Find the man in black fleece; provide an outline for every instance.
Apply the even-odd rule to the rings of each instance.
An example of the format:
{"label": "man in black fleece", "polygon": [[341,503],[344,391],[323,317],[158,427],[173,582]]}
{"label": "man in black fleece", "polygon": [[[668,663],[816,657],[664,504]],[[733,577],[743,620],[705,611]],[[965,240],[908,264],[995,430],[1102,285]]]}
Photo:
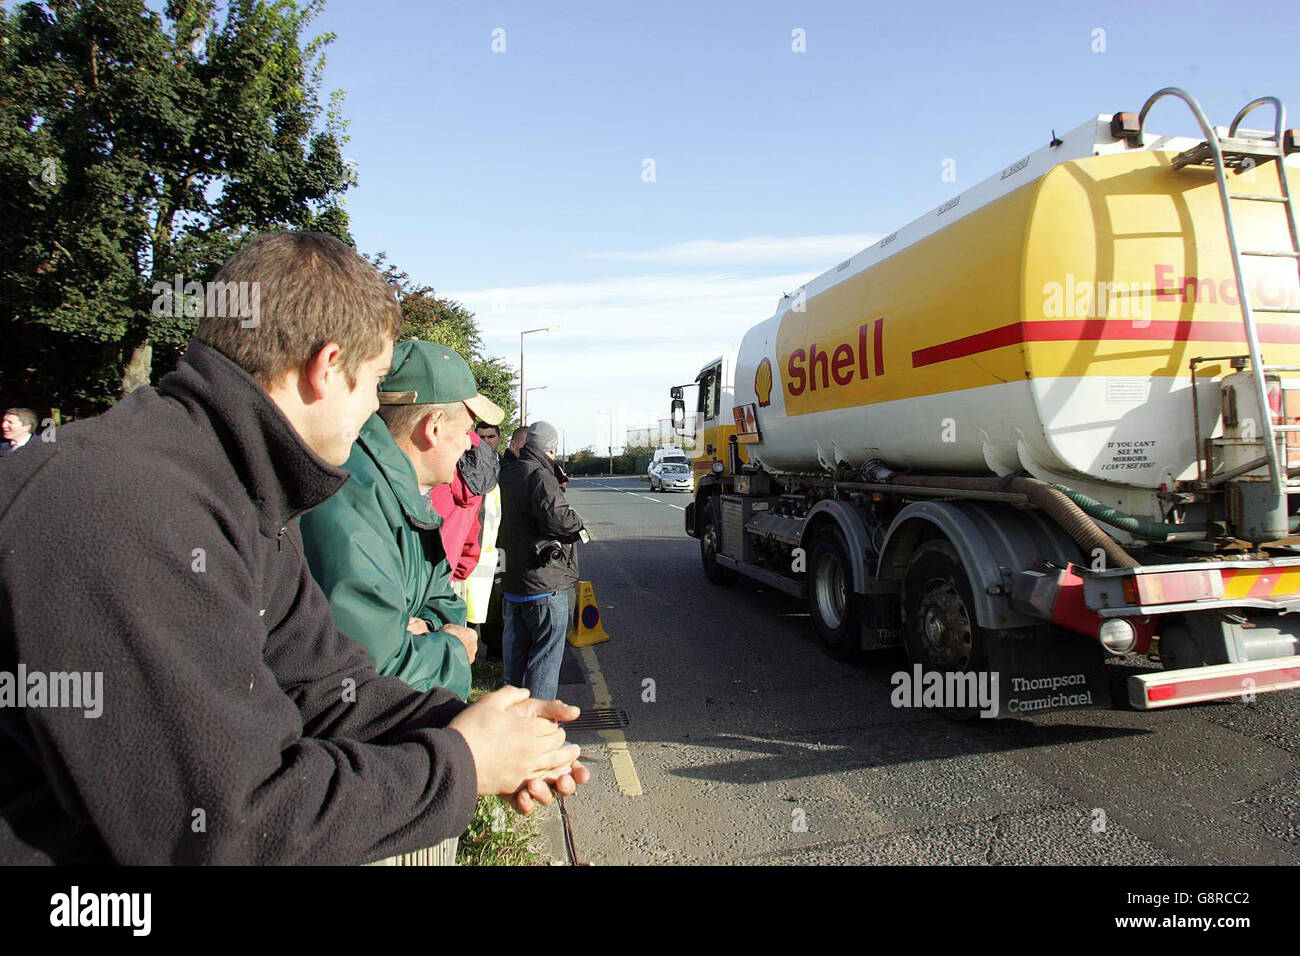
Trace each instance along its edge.
{"label": "man in black fleece", "polygon": [[341,469],[360,425],[377,406],[376,388],[389,363],[401,316],[391,292],[375,269],[334,238],[280,232],[257,239],[225,265],[217,282],[258,282],[260,315],[204,318],[176,370],[94,419],[60,428],[57,438],[7,462],[0,475],[0,676],[70,673],[102,674],[101,714],[18,689],[20,706],[0,706],[0,862],[362,863],[425,847],[464,831],[479,793],[511,797],[522,813],[551,798],[547,782],[566,794],[588,778],[556,722],[575,718],[577,709],[508,687],[468,707],[444,690],[416,693],[399,679],[377,675],[362,648],[334,627],[328,605],[304,563],[296,517],[333,494],[348,477]]}

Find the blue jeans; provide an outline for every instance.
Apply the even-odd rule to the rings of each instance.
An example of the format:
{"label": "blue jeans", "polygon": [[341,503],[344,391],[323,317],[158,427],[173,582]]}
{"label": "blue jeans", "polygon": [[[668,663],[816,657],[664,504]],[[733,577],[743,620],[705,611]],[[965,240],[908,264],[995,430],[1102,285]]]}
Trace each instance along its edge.
{"label": "blue jeans", "polygon": [[569,620],[569,591],[561,590],[549,596],[531,602],[514,602],[503,597],[503,636],[504,680],[508,684],[527,688],[533,698],[548,700],[556,698]]}

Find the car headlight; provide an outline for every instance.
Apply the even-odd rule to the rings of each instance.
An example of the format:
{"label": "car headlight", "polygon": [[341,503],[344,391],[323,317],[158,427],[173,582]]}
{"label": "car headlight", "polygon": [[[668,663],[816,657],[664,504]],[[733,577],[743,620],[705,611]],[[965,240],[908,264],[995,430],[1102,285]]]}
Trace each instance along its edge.
{"label": "car headlight", "polygon": [[722,474],[724,470],[724,466],[721,461],[715,460],[712,464],[712,472],[715,474]]}

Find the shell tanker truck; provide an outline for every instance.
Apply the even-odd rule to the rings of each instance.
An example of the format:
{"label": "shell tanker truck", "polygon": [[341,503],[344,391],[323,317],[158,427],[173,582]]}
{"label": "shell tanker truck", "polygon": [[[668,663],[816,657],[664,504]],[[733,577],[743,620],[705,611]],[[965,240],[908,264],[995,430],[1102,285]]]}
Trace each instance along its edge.
{"label": "shell tanker truck", "polygon": [[[1001,715],[1115,704],[1120,687],[1133,707],[1149,709],[1300,687],[1300,347],[1300,240],[1293,201],[1299,144],[1276,97],[1247,103],[1227,127],[1213,127],[1194,98],[1172,87],[1155,93],[1138,112],[1096,116],[790,293],[730,351],[698,373],[694,498],[684,517],[709,581],[722,585],[744,577],[805,600],[819,640],[837,658],[901,643],[918,676],[994,675]],[[1164,137],[1146,130],[1147,113],[1163,99],[1182,100],[1201,128],[1200,138]],[[1106,661],[1133,653],[1154,662],[1117,684]],[[686,385],[672,389],[673,420],[683,422]]]}

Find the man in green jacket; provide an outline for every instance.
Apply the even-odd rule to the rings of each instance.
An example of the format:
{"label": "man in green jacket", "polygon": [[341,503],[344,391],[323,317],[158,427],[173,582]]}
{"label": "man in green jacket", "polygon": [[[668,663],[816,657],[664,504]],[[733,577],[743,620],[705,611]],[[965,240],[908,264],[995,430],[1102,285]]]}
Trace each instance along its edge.
{"label": "man in green jacket", "polygon": [[505,413],[479,393],[470,368],[456,352],[428,342],[409,340],[395,344],[392,370],[379,386],[380,411],[365,422],[344,468],[351,476],[339,492],[301,519],[306,557],[313,575],[329,600],[337,626],[365,648],[379,673],[398,677],[419,691],[441,686],[466,699],[470,689],[470,666],[476,650],[476,634],[466,626],[466,605],[451,589],[451,570],[439,537],[440,518],[428,501],[431,487],[452,481],[458,461],[471,444],[468,433],[476,418],[497,425]]}

